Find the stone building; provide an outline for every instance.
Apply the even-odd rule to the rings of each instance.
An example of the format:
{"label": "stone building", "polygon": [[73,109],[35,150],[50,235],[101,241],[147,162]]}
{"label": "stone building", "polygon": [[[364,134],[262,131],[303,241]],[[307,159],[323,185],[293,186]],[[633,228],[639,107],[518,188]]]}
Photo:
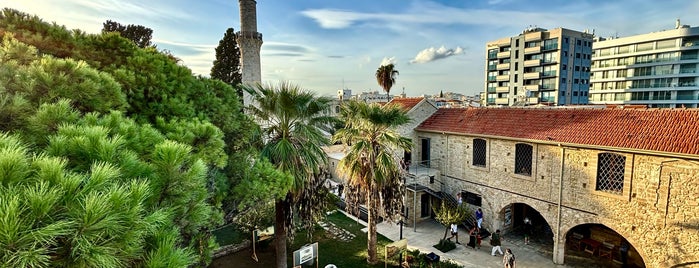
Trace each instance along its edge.
{"label": "stone building", "polygon": [[[237,41],[240,48],[241,56],[240,60],[242,73],[242,83],[248,85],[253,85],[261,83],[260,49],[262,44],[262,34],[257,31],[256,0],[239,0],[241,31],[236,33]],[[244,91],[243,101],[244,105],[248,105],[252,103],[251,95]]]}
{"label": "stone building", "polygon": [[[618,246],[625,240],[632,246],[628,256],[631,263],[641,267],[674,267],[699,263],[699,145],[699,109],[631,109],[617,108],[488,108],[440,109],[415,128],[416,149],[411,156],[424,161],[443,164],[426,166],[439,172],[430,181],[424,176],[414,182],[413,186],[427,188],[421,194],[419,207],[429,206],[459,192],[466,197],[464,202],[482,208],[485,214],[484,227],[490,230],[500,229],[506,232],[516,232],[523,224],[523,218],[530,219],[540,233],[550,239],[554,263],[562,264],[573,249],[599,257],[618,258]],[[407,198],[413,194],[413,210],[418,204],[417,194],[408,191]]]}

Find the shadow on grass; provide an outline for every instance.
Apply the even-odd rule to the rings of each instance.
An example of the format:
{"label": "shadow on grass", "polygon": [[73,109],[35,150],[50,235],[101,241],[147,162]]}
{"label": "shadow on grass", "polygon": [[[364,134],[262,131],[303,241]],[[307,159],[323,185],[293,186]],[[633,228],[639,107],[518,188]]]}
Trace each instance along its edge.
{"label": "shadow on grass", "polygon": [[[385,246],[393,241],[377,233],[377,257],[379,261],[376,265],[370,265],[366,263],[367,253],[367,234],[361,231],[365,226],[339,212],[335,212],[327,216],[326,221],[332,222],[338,227],[346,230],[355,235],[353,239],[349,241],[343,241],[326,232],[320,227],[316,227],[311,241],[307,240],[306,231],[298,233],[294,242],[288,247],[289,259],[288,257],[289,267],[293,264],[292,253],[307,244],[318,242],[318,257],[319,263],[318,267],[323,267],[329,264],[333,264],[339,267],[384,267],[384,260]],[[397,262],[389,262],[389,266],[398,266]]]}

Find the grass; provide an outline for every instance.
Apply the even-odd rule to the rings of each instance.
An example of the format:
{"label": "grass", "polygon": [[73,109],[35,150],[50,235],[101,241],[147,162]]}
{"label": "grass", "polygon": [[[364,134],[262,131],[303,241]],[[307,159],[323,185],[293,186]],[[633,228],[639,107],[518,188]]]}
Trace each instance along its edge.
{"label": "grass", "polygon": [[[339,267],[384,267],[384,260],[385,246],[393,241],[377,233],[377,259],[380,261],[375,265],[370,265],[366,263],[367,253],[367,237],[366,233],[360,230],[366,227],[339,212],[335,212],[327,216],[326,220],[333,223],[338,227],[342,228],[356,235],[355,238],[347,242],[341,241],[326,233],[321,227],[317,227],[314,231],[312,239],[308,240],[306,231],[297,233],[294,243],[289,246],[287,255],[292,256],[293,251],[300,249],[304,245],[318,242],[318,267],[323,267],[328,264],[333,264]],[[290,256],[289,261],[289,266],[293,265],[293,260]],[[396,262],[388,264],[397,266]]]}
{"label": "grass", "polygon": [[219,246],[223,246],[232,244],[236,244],[240,243],[246,239],[247,239],[249,234],[242,233],[235,225],[231,224],[222,228],[212,231],[213,236],[214,235]]}

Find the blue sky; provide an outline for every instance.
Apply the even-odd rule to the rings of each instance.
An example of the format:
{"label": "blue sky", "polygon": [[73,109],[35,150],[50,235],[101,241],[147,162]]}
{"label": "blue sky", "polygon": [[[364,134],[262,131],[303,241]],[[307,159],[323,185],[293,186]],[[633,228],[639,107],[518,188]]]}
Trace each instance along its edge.
{"label": "blue sky", "polygon": [[[601,37],[617,36],[621,37],[674,28],[675,18],[680,18],[683,24],[699,27],[699,0],[638,0],[604,1],[580,0],[575,1],[555,0],[530,1],[514,0],[463,0],[459,1],[395,0],[257,0],[258,31],[262,33],[264,43],[261,50],[262,82],[289,81],[323,95],[334,95],[342,86],[356,92],[381,90],[374,77],[375,70],[384,62],[394,62],[400,74],[390,93],[399,94],[404,88],[407,95],[436,94],[441,90],[471,95],[483,91],[485,42],[517,35],[530,25],[551,29],[561,27],[581,31],[588,29]],[[103,21],[112,20],[125,24],[138,24],[154,29],[153,41],[159,48],[170,50],[197,74],[208,75],[215,56],[214,49],[228,27],[240,30],[238,1],[232,0],[28,0],[3,0],[1,5],[39,16],[47,21],[93,33],[100,32]]]}

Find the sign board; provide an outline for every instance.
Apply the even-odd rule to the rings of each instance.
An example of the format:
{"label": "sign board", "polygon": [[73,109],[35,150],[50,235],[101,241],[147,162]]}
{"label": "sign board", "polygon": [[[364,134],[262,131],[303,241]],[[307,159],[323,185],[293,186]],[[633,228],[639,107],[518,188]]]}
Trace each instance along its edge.
{"label": "sign board", "polygon": [[298,266],[308,262],[312,260],[318,256],[318,244],[317,242],[312,244],[304,246],[298,250],[294,251],[293,256],[293,264],[294,266]]}
{"label": "sign board", "polygon": [[387,266],[388,259],[394,258],[396,256],[400,253],[407,249],[407,245],[408,243],[407,239],[402,239],[397,241],[396,241],[385,246],[386,253],[385,254],[385,266]]}

